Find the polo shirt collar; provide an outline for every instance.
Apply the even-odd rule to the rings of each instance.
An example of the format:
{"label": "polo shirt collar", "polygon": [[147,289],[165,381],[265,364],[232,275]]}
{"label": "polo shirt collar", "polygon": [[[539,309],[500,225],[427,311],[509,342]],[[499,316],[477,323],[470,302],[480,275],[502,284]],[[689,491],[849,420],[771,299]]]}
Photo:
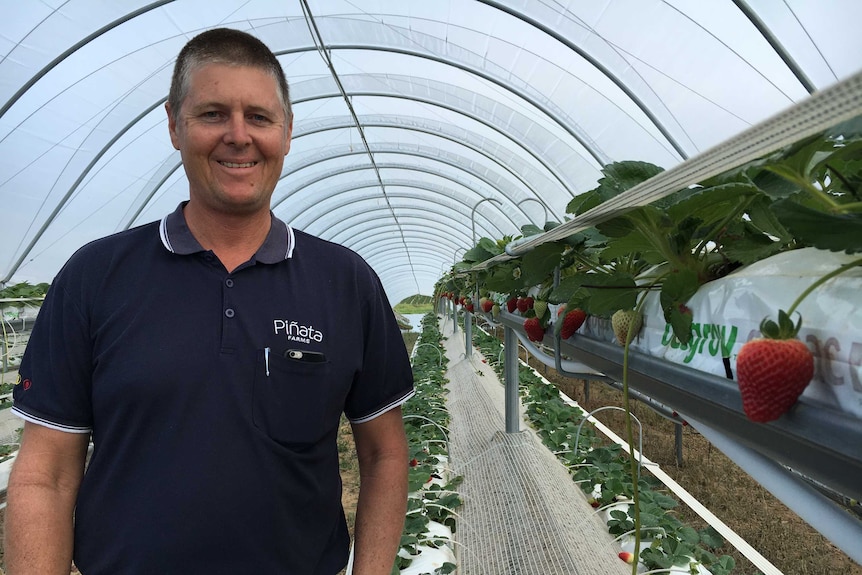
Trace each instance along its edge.
{"label": "polo shirt collar", "polygon": [[[160,223],[159,230],[161,242],[168,251],[180,255],[188,255],[205,251],[191,232],[184,216],[183,208],[189,202],[185,201],[179,204],[175,211],[165,216]],[[277,218],[270,212],[272,223],[266,239],[255,255],[255,261],[267,264],[274,264],[292,257],[295,245],[295,236],[292,228],[284,222]]]}

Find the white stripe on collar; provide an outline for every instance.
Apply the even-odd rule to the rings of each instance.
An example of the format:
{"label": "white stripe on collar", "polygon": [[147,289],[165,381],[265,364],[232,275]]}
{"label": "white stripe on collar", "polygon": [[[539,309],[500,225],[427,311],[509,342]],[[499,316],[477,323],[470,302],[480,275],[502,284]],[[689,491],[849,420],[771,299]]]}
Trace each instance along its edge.
{"label": "white stripe on collar", "polygon": [[294,250],[295,242],[295,238],[293,230],[291,226],[285,223],[287,230],[287,253],[286,251],[285,259],[291,258]]}
{"label": "white stripe on collar", "polygon": [[167,226],[168,214],[162,218],[159,228],[160,238],[163,244],[168,251],[175,254],[175,251],[171,245],[167,230]]}

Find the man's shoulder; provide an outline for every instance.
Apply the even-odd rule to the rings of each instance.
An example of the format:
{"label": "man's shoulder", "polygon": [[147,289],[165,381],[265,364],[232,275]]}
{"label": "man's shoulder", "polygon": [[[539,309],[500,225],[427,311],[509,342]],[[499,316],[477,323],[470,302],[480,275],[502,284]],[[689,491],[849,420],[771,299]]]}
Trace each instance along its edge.
{"label": "man's shoulder", "polygon": [[303,254],[315,258],[335,258],[337,262],[342,263],[352,262],[356,264],[367,265],[365,261],[361,256],[351,249],[343,245],[326,240],[303,231],[294,229],[293,231],[296,242],[296,254]]}
{"label": "man's shoulder", "polygon": [[148,243],[159,243],[158,227],[160,222],[152,222],[118,232],[90,241],[78,249],[71,259],[84,259],[131,249],[137,249]]}

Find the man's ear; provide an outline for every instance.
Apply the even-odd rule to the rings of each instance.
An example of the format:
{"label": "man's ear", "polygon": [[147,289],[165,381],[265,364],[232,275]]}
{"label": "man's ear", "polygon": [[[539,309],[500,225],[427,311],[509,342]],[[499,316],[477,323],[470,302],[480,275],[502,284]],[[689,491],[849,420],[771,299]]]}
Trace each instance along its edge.
{"label": "man's ear", "polygon": [[291,116],[286,128],[286,137],[284,145],[284,155],[286,156],[289,152],[291,144],[292,133],[293,127],[293,117]]}
{"label": "man's ear", "polygon": [[168,118],[168,122],[169,132],[172,144],[175,149],[178,150],[180,149],[178,141],[179,141],[178,136],[176,132],[176,120],[174,114],[171,113],[171,106],[169,102],[165,102],[165,108]]}

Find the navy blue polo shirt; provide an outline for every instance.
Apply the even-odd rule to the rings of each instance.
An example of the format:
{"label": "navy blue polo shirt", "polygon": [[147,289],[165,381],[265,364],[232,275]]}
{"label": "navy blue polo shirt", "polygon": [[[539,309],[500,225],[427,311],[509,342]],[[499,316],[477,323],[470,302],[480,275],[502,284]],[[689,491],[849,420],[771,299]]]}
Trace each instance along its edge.
{"label": "navy blue polo shirt", "polygon": [[23,384],[15,387],[13,410],[24,419],[68,432],[93,433],[94,451],[79,492],[75,521],[75,562],[84,575],[227,573],[335,575],[346,563],[349,540],[343,513],[336,438],[342,411],[352,422],[361,423],[405,402],[413,393],[411,369],[402,337],[377,275],[355,252],[290,228],[274,216],[266,242],[250,260],[229,274],[212,252],[203,249],[187,228],[181,206],[162,220],[92,242],[73,255],[55,279],[41,309],[19,370]]}

